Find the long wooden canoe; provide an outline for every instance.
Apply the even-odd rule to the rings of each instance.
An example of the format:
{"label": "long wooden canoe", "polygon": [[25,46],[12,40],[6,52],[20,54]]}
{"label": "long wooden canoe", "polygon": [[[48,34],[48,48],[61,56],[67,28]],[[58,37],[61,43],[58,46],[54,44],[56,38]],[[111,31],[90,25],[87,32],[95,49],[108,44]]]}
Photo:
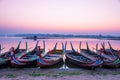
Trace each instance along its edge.
{"label": "long wooden canoe", "polygon": [[[105,49],[105,47],[104,43],[100,45],[102,45],[102,49],[101,47],[102,50],[97,50],[99,49],[96,50],[99,54],[102,53],[103,61],[104,61],[103,66],[108,67],[118,67],[120,63],[120,59],[118,55],[110,50],[111,49]],[[102,52],[101,53],[101,51],[102,51]]]}
{"label": "long wooden canoe", "polygon": [[[24,67],[28,66],[33,65],[35,66],[37,63],[37,58],[35,50],[37,47],[39,42],[38,40],[34,49],[28,52],[24,53],[23,53],[18,57],[14,57],[16,56],[12,54],[11,57],[12,61],[11,59],[11,66],[14,67]],[[43,48],[42,50],[44,51]],[[16,52],[16,54],[17,54],[17,53]]]}
{"label": "long wooden canoe", "polygon": [[[0,56],[0,66],[5,66],[3,65],[9,66],[10,64],[10,51],[6,51],[8,52],[1,53]],[[15,54],[16,57],[18,57],[22,51],[23,52],[27,50],[25,49],[20,49],[20,47],[21,41],[20,41],[14,52],[16,53],[20,53],[19,54]],[[2,50],[2,49],[1,48],[1,50]]]}
{"label": "long wooden canoe", "polygon": [[[81,67],[90,68],[94,68],[102,65],[103,61],[101,59],[93,60],[92,59],[87,57],[88,55],[87,56],[83,55],[80,53],[76,51],[75,50],[72,45],[72,43],[70,43],[72,48],[72,50],[66,50],[66,55],[65,53],[66,57],[66,61],[67,60],[76,65]],[[66,49],[66,48],[65,47],[65,49]]]}
{"label": "long wooden canoe", "polygon": [[[38,66],[42,68],[43,67],[50,67],[55,65],[63,61],[62,57],[63,53],[62,55],[63,51],[64,50],[58,49],[56,49],[57,45],[57,43],[56,43],[54,48],[48,52],[47,52],[45,56],[42,56],[38,55],[37,64]],[[44,52],[44,54],[45,54],[45,53]]]}

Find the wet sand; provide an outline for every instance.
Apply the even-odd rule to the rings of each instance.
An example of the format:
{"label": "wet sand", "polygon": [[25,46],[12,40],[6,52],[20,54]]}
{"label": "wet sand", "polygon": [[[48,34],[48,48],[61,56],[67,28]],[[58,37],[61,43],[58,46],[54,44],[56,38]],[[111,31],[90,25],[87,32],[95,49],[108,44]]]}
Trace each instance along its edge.
{"label": "wet sand", "polygon": [[47,69],[31,68],[2,68],[4,69],[0,69],[0,80],[119,80],[120,78],[120,69],[110,69],[102,68],[98,68],[94,70],[87,69],[81,68],[75,69],[71,68],[73,69]]}

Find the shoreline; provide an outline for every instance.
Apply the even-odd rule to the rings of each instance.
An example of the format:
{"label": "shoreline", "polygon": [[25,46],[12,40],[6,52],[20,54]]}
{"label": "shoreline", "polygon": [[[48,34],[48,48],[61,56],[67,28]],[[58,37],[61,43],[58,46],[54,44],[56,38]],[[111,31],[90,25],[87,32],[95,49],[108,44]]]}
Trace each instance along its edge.
{"label": "shoreline", "polygon": [[94,70],[86,69],[82,68],[78,68],[74,69],[76,68],[66,69],[47,69],[31,68],[7,68],[5,69],[0,69],[1,73],[0,71],[0,76],[1,80],[25,80],[23,79],[28,80],[65,80],[63,79],[70,80],[79,80],[77,79],[86,80],[90,80],[90,77],[93,80],[119,80],[120,76],[120,71],[119,67],[118,69],[110,69],[102,68],[104,69],[98,68]]}
{"label": "shoreline", "polygon": [[38,37],[35,39],[31,37],[15,37],[11,36],[13,37],[9,36],[5,37],[7,36],[0,36],[0,38],[16,38],[29,39],[35,40],[40,39],[75,39],[73,38],[82,39],[92,39],[105,40],[114,40],[119,41],[120,39],[120,38],[98,38],[86,37]]}
{"label": "shoreline", "polygon": [[[63,37],[65,38],[61,37],[50,37],[52,38],[48,37],[50,38],[47,37],[45,38],[38,38],[35,40],[40,39],[72,39],[76,38],[79,39],[93,39],[106,40],[118,40],[119,42],[120,38],[83,38],[73,37],[68,37],[70,38],[66,37],[68,38]],[[33,39],[34,41],[34,38],[21,38],[24,39]]]}

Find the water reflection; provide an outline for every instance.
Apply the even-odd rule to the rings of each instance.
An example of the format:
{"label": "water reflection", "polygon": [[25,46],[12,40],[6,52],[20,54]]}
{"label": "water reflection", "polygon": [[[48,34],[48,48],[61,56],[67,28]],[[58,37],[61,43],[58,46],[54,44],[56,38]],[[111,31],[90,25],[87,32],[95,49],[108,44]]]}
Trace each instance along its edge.
{"label": "water reflection", "polygon": [[[52,49],[53,49],[54,46],[57,41],[58,44],[57,49],[62,49],[62,41],[65,45],[65,42],[67,42],[67,50],[71,50],[70,42],[72,42],[73,46],[77,52],[78,50],[79,52],[79,44],[81,40],[82,43],[82,48],[86,48],[86,43],[87,41],[91,50],[95,50],[92,48],[95,48],[97,43],[99,44],[98,48],[102,47],[101,46],[101,43],[105,42],[106,43],[105,46],[107,48],[109,47],[107,42],[109,41],[114,49],[119,49],[120,51],[120,40],[105,40],[91,39],[78,38],[74,38],[72,39],[37,39],[39,40],[39,44],[42,48],[43,46],[43,40],[45,40],[46,46],[46,51],[48,51]],[[20,40],[21,42],[21,46],[19,47],[23,49],[26,48],[26,43],[25,45],[26,41],[28,44],[28,48],[32,48],[30,47],[34,48],[37,41],[36,41],[29,39],[25,39],[13,37],[9,38],[10,37],[1,37],[0,40],[0,44],[2,45],[2,49],[4,46],[5,48],[2,52],[8,51],[10,48],[10,47],[14,46],[12,47],[17,47],[17,46],[19,42]],[[61,63],[63,64],[58,64],[63,67],[60,68],[64,69],[65,68],[67,69],[69,67],[77,67],[67,63],[65,64]]]}
{"label": "water reflection", "polygon": [[[120,47],[120,41],[118,40],[105,40],[91,39],[78,38],[74,38],[72,39],[37,39],[39,40],[39,44],[42,48],[43,46],[43,40],[45,40],[46,46],[46,51],[48,51],[52,49],[56,42],[58,43],[58,44],[57,48],[60,49],[62,49],[62,41],[64,44],[67,40],[68,45],[67,43],[67,50],[70,50],[71,48],[70,43],[69,45],[70,41],[72,42],[74,47],[76,51],[79,51],[79,44],[81,40],[82,43],[82,48],[86,48],[86,42],[88,42],[90,49],[94,50],[93,47],[94,49],[97,43],[99,44],[98,48],[102,47],[101,46],[101,43],[104,42],[106,43],[105,46],[107,49],[109,47],[107,42],[109,41],[114,49],[120,49],[119,45]],[[16,37],[12,38],[8,38],[2,37],[4,38],[0,38],[0,44],[3,45],[1,46],[6,48],[2,51],[8,51],[11,46],[16,47],[18,44],[20,40],[22,42],[20,48],[25,48],[26,46],[25,47],[25,42],[28,42],[28,46],[29,48],[34,47],[37,41],[36,41],[29,39],[15,38]]]}

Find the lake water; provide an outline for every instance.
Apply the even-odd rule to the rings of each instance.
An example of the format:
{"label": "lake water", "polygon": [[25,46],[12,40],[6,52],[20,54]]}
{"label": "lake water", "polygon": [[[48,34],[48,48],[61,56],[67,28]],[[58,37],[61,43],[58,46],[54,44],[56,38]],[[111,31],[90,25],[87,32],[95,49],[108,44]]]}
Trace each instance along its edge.
{"label": "lake water", "polygon": [[[120,40],[105,40],[93,39],[77,38],[61,39],[39,39],[36,41],[35,41],[31,39],[24,39],[17,37],[0,37],[0,44],[2,45],[2,49],[4,47],[6,48],[2,50],[1,53],[3,53],[7,51],[13,46],[13,47],[17,47],[17,46],[19,42],[20,41],[21,41],[21,45],[20,48],[23,49],[26,47],[26,43],[25,45],[26,41],[28,44],[28,48],[32,48],[31,49],[35,47],[36,42],[39,40],[39,46],[43,47],[43,40],[45,41],[46,47],[46,52],[52,49],[53,49],[54,46],[56,42],[58,43],[57,48],[58,49],[62,49],[62,41],[65,45],[66,40],[67,42],[67,50],[71,50],[70,42],[72,42],[73,46],[77,52],[78,50],[79,52],[79,44],[81,40],[82,44],[82,48],[86,48],[86,42],[88,42],[89,46],[90,49],[93,50],[95,50],[92,48],[95,48],[97,43],[99,44],[98,48],[101,48],[101,43],[105,42],[105,47],[108,48],[109,48],[108,44],[107,42],[109,41],[114,49],[120,50]],[[68,62],[65,63],[67,64],[60,63],[59,65],[55,66],[55,68],[59,67],[60,69],[63,68],[63,69],[66,68],[77,68],[77,66],[73,65]],[[62,58],[65,59],[65,56]]]}
{"label": "lake water", "polygon": [[[79,44],[81,40],[82,44],[82,48],[86,48],[86,43],[87,41],[91,50],[95,50],[92,48],[95,48],[97,43],[99,44],[99,48],[101,47],[101,43],[104,42],[105,42],[105,47],[108,48],[109,48],[108,44],[107,42],[109,41],[114,49],[119,49],[120,51],[120,40],[106,40],[92,39],[78,38],[71,38],[67,39],[37,39],[39,40],[39,44],[42,48],[43,46],[43,42],[42,44],[43,40],[45,40],[46,46],[46,51],[47,51],[51,50],[54,46],[57,41],[58,45],[57,48],[60,49],[62,49],[62,41],[64,44],[67,40],[68,45],[67,43],[67,49],[69,50],[71,49],[70,42],[70,41],[72,42],[74,47],[76,51],[79,51]],[[28,47],[30,48],[32,47],[33,49],[37,41],[35,41],[31,39],[24,39],[17,37],[0,37],[0,44],[2,45],[2,49],[4,46],[5,48],[2,52],[10,50],[8,49],[13,46],[13,47],[17,47],[17,46],[19,42],[20,41],[21,41],[21,45],[20,48],[25,48],[25,42],[28,42]]]}

